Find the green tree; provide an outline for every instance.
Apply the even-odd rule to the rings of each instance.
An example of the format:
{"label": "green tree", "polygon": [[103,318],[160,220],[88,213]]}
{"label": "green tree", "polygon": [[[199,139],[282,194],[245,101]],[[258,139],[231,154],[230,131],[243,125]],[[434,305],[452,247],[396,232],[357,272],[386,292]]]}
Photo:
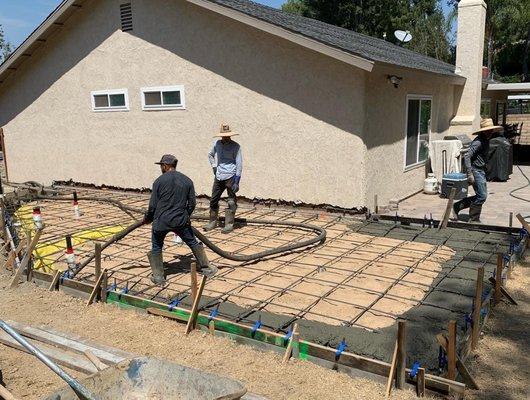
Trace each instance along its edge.
{"label": "green tree", "polygon": [[12,47],[10,43],[5,39],[5,35],[1,24],[0,26],[0,64],[10,55],[12,51]]}
{"label": "green tree", "polygon": [[427,55],[446,61],[451,58],[450,44],[448,40],[448,29],[442,9],[436,0],[289,0],[282,8],[286,11],[317,19],[335,25],[374,37],[385,38],[390,41],[396,43],[397,41],[393,34],[396,29],[408,30],[413,34],[413,40],[403,46]]}
{"label": "green tree", "polygon": [[[529,71],[530,55],[530,0],[485,0],[487,7],[485,37],[485,49],[484,60],[490,72],[490,79],[495,74],[499,74],[501,80],[519,80],[530,81]],[[458,0],[448,0],[448,4],[453,5],[457,10]]]}

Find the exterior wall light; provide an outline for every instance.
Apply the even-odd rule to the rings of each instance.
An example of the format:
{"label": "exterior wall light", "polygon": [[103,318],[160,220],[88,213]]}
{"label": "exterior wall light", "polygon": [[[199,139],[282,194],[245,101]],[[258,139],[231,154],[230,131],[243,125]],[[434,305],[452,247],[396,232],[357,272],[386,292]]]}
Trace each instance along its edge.
{"label": "exterior wall light", "polygon": [[395,88],[398,88],[401,81],[404,78],[393,75],[387,75],[387,78],[390,83],[394,85]]}

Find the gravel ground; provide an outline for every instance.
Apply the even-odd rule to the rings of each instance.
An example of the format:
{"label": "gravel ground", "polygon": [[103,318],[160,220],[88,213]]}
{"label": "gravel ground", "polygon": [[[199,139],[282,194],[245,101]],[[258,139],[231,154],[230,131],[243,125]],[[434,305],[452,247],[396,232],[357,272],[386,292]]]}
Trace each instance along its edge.
{"label": "gravel ground", "polygon": [[[251,392],[274,399],[383,399],[384,385],[365,379],[353,378],[303,361],[292,361],[287,365],[281,364],[281,357],[273,353],[259,352],[247,346],[240,346],[227,339],[212,337],[196,331],[189,336],[184,335],[184,325],[158,317],[138,313],[134,311],[119,309],[114,306],[99,304],[86,308],[84,301],[70,297],[58,292],[51,293],[26,282],[13,290],[5,289],[10,277],[0,272],[0,317],[36,326],[43,325],[60,331],[78,335],[94,341],[140,355],[160,357],[189,366],[232,377],[244,383]],[[0,367],[8,388],[21,399],[38,399],[62,385],[60,380],[33,358],[20,352],[0,345]],[[415,399],[415,394],[410,391],[393,391],[392,399]],[[71,372],[79,377],[79,373]]]}

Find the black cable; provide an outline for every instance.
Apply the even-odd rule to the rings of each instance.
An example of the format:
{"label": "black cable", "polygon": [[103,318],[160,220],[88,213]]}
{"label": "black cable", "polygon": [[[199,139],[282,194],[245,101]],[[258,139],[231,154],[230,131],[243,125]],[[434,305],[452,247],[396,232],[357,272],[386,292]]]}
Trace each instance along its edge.
{"label": "black cable", "polygon": [[[327,234],[326,230],[317,226],[308,224],[291,222],[283,222],[268,220],[254,220],[242,218],[236,218],[235,222],[241,224],[254,224],[281,227],[286,227],[302,229],[312,231],[318,235],[316,237],[292,244],[266,250],[261,252],[248,255],[240,255],[223,250],[212,242],[200,231],[192,226],[193,231],[200,241],[217,254],[232,261],[245,262],[253,261],[274,255],[280,254],[324,242]],[[38,199],[56,201],[72,201],[72,198],[59,196],[60,190],[46,188],[35,182],[31,182],[27,184],[12,184],[11,186],[33,190],[37,190],[37,194],[32,196]],[[117,200],[98,197],[77,197],[81,201],[90,201],[107,203],[117,207],[128,214],[133,213],[144,214],[146,210],[139,208],[128,206]],[[112,244],[120,240],[144,224],[142,220],[139,220],[133,217],[136,221],[125,229],[117,234],[102,244],[101,249],[103,250]],[[86,259],[70,272],[71,277],[76,275],[94,259],[94,254]],[[192,216],[191,220],[209,220],[209,217]],[[49,193],[57,194],[51,197]]]}
{"label": "black cable", "polygon": [[[527,181],[526,185],[523,186],[515,189],[510,192],[509,195],[514,198],[520,200],[530,203],[530,200],[516,195],[514,193],[524,189],[530,186],[530,179],[523,171],[522,169],[518,164],[517,167],[523,176]],[[525,220],[530,218],[530,215],[526,216],[522,216]]]}

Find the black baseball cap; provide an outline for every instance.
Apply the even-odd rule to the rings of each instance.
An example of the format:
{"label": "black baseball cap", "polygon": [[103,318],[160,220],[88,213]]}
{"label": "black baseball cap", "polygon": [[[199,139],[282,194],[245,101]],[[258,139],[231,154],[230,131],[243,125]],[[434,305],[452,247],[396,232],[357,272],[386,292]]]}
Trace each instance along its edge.
{"label": "black baseball cap", "polygon": [[157,162],[154,164],[163,165],[163,164],[170,165],[176,165],[178,161],[176,157],[175,156],[170,154],[165,154],[167,155],[163,155],[160,161],[161,162]]}

